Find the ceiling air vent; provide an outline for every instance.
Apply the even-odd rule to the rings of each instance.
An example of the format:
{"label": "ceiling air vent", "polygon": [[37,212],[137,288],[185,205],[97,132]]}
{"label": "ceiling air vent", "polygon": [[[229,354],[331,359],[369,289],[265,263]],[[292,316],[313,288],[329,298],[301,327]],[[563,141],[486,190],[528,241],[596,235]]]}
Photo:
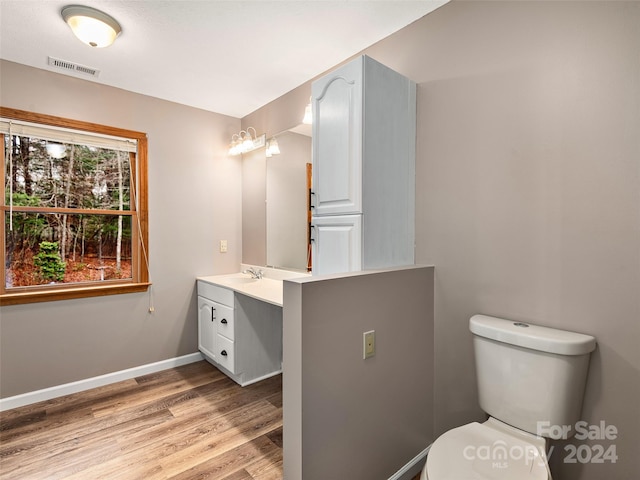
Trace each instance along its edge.
{"label": "ceiling air vent", "polygon": [[99,70],[64,60],[63,60],[48,56],[48,65],[49,65],[68,72],[76,72],[95,77],[99,76],[100,72]]}

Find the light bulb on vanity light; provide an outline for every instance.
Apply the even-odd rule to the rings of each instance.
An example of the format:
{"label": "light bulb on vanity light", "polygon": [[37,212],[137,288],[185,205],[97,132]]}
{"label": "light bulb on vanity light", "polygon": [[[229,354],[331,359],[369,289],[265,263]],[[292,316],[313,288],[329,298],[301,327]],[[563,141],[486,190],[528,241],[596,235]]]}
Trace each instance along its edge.
{"label": "light bulb on vanity light", "polygon": [[275,137],[273,137],[268,143],[267,145],[266,154],[267,157],[273,157],[271,156],[276,155],[280,154],[280,151],[278,143]]}
{"label": "light bulb on vanity light", "polygon": [[310,102],[305,108],[304,116],[302,122],[304,124],[312,124],[312,107],[311,100],[310,98]]}

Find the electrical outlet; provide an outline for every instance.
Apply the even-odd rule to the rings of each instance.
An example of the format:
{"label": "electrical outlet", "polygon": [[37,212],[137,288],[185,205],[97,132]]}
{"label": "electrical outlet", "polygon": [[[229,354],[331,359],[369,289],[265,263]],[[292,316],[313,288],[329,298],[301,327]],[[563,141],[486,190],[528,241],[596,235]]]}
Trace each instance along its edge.
{"label": "electrical outlet", "polygon": [[363,333],[363,359],[366,359],[375,356],[375,331],[368,331]]}
{"label": "electrical outlet", "polygon": [[228,248],[228,245],[227,240],[220,240],[220,244],[219,248],[221,253],[226,253]]}

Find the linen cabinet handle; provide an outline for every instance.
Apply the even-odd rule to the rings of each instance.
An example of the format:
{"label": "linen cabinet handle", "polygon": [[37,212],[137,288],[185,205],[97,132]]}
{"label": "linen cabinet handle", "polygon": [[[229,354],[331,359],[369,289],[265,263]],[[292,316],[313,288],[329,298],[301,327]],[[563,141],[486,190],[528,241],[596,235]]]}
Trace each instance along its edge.
{"label": "linen cabinet handle", "polygon": [[216,311],[215,307],[212,307],[211,310],[211,320],[212,322],[215,321],[216,317]]}
{"label": "linen cabinet handle", "polygon": [[228,323],[226,319],[224,317],[221,321],[222,324],[226,324]]}
{"label": "linen cabinet handle", "polygon": [[222,350],[221,353],[222,356],[227,356],[228,354],[226,350]]}

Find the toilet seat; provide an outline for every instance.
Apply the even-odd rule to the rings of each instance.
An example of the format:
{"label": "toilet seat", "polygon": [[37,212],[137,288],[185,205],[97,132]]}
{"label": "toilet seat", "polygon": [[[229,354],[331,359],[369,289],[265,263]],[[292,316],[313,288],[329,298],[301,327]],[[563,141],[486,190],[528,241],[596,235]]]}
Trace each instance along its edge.
{"label": "toilet seat", "polygon": [[421,480],[511,480],[515,478],[525,480],[551,480],[546,456],[544,439],[507,425],[490,417],[484,424],[475,422],[450,430],[438,438],[431,446]]}

